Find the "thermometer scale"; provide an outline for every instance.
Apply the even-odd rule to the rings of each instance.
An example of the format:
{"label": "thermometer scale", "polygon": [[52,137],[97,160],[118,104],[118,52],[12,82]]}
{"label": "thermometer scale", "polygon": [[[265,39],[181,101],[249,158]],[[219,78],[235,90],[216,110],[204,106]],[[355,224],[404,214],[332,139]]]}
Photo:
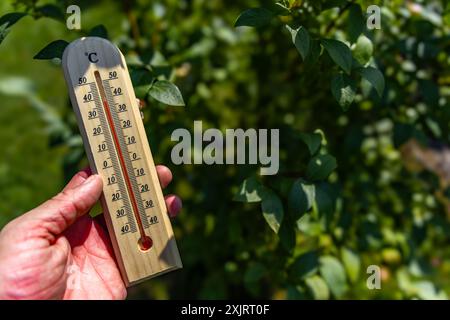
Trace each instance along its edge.
{"label": "thermometer scale", "polygon": [[123,278],[127,286],[182,267],[181,261],[150,149],[138,105],[124,58],[118,48],[106,39],[95,37],[85,37],[71,43],[64,51],[62,63],[71,101],[77,120],[87,155],[92,171],[99,174],[103,180],[103,191],[101,202],[117,262]]}

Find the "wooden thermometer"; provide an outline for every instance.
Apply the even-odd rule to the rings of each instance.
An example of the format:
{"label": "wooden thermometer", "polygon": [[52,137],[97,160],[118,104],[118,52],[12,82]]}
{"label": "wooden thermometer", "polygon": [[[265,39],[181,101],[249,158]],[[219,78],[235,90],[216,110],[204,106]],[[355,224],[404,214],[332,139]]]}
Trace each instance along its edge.
{"label": "wooden thermometer", "polygon": [[103,180],[103,193],[101,201],[109,233],[120,270],[125,283],[129,286],[141,281],[182,267],[182,265],[159,181],[143,124],[138,104],[124,58],[118,48],[107,40],[96,37],[85,37],[72,42],[64,51],[62,64],[72,103],[92,171],[99,174]]}

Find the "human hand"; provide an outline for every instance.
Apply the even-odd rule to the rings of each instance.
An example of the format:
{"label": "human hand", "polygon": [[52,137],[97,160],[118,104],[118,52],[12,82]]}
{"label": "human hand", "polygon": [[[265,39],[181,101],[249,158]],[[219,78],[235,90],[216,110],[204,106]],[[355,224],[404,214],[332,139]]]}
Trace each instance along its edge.
{"label": "human hand", "polygon": [[[34,209],[26,213],[7,224],[0,233],[0,299],[125,299],[127,292],[116,264],[108,235],[101,220],[97,218],[92,218],[87,214],[102,195],[102,179],[97,175],[90,175],[89,170],[84,170],[74,176],[61,193]],[[165,199],[170,217],[176,216],[182,207],[181,201],[176,195],[167,195]],[[172,173],[166,166],[156,166],[161,185],[164,189],[172,179]]]}

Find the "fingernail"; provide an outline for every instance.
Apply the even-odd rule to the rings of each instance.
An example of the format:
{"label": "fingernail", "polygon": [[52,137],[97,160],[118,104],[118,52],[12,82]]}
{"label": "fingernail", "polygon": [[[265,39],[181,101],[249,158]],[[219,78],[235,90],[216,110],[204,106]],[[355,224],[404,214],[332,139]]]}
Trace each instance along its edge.
{"label": "fingernail", "polygon": [[98,175],[96,174],[89,176],[81,185],[80,187],[85,188],[91,186],[97,179]]}
{"label": "fingernail", "polygon": [[177,215],[182,208],[182,204],[181,200],[177,197],[175,197],[175,198],[172,202],[170,206],[171,206],[171,210],[170,210],[173,216]]}

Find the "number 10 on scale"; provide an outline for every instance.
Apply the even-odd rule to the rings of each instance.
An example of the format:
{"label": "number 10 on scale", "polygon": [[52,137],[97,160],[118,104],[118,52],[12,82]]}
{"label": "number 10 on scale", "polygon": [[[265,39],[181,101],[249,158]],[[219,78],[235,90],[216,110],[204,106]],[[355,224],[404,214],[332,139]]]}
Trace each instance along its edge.
{"label": "number 10 on scale", "polygon": [[131,82],[123,56],[117,48],[107,40],[95,37],[87,37],[75,41],[66,48],[63,58],[63,68],[70,95],[91,168],[103,178],[103,195],[101,201],[117,261],[123,278],[128,286],[146,279],[182,267],[181,262],[156,171]]}

